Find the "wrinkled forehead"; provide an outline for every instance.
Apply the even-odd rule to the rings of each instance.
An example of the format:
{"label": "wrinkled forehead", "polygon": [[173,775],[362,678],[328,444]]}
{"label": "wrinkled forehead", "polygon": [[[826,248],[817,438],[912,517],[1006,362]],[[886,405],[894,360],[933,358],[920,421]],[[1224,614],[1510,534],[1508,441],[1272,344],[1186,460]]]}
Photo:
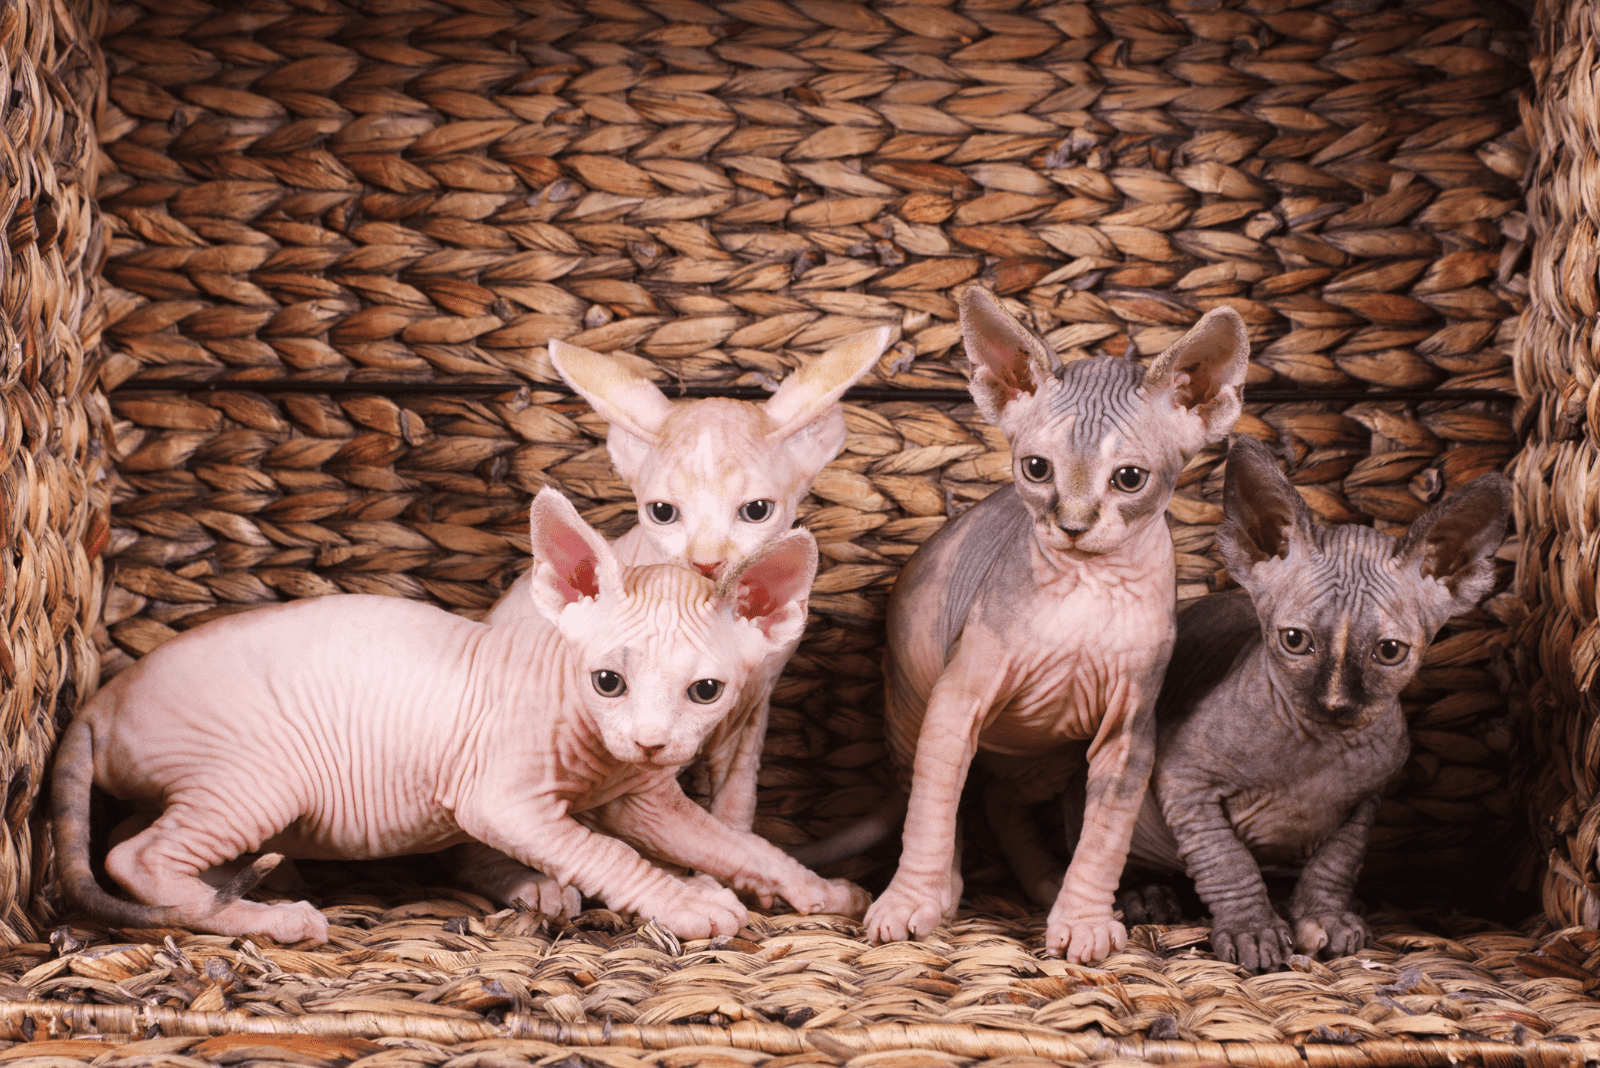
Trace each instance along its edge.
{"label": "wrinkled forehead", "polygon": [[583,641],[589,652],[620,657],[632,669],[650,661],[662,666],[677,662],[683,657],[721,659],[728,646],[726,628],[732,623],[732,615],[715,598],[715,584],[703,575],[674,563],[626,568],[619,588],[601,598],[593,627]]}
{"label": "wrinkled forehead", "polygon": [[677,406],[659,432],[657,448],[660,472],[688,486],[720,483],[738,479],[766,460],[771,448],[764,436],[772,428],[761,411],[749,403],[719,398],[713,398]]}
{"label": "wrinkled forehead", "polygon": [[1148,404],[1139,389],[1144,377],[1144,369],[1131,361],[1110,357],[1093,357],[1072,362],[1067,365],[1056,389],[1045,391],[1042,408],[1044,419],[1050,430],[1075,451],[1094,451],[1106,439],[1114,435],[1126,438],[1133,436],[1141,416],[1148,412]]}
{"label": "wrinkled forehead", "polygon": [[627,568],[623,571],[621,592],[616,607],[619,615],[644,619],[667,616],[681,625],[709,623],[717,614],[714,583],[707,577],[686,567],[674,564],[657,564]]}
{"label": "wrinkled forehead", "polygon": [[1308,611],[1311,618],[1329,625],[1353,626],[1363,619],[1373,622],[1413,618],[1418,615],[1415,584],[1406,582],[1394,553],[1396,543],[1393,538],[1365,526],[1316,527],[1316,551],[1293,558],[1277,586],[1278,602],[1285,607],[1294,606]]}

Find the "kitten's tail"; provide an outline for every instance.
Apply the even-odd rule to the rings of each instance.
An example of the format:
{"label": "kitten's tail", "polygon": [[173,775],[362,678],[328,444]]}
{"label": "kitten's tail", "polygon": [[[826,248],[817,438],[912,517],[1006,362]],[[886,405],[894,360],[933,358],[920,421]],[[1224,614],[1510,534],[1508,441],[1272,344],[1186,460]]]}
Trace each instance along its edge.
{"label": "kitten's tail", "polygon": [[94,879],[89,860],[89,803],[93,777],[93,736],[88,717],[79,715],[64,732],[54,766],[51,811],[58,879],[69,902],[110,926],[142,928],[191,925],[222,910],[251,890],[283,859],[279,854],[264,854],[215,892],[211,900],[197,905],[156,907],[132,903],[110,896]]}
{"label": "kitten's tail", "polygon": [[879,811],[865,817],[856,823],[825,839],[788,850],[789,854],[809,869],[857,855],[888,839],[903,823],[909,799],[904,791],[898,788],[893,791]]}

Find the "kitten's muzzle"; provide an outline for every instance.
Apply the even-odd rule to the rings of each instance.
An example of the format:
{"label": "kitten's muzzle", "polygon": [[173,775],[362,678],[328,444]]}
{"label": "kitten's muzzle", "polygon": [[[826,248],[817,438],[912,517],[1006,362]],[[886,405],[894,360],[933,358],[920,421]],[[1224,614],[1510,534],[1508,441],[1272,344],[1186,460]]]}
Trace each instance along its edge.
{"label": "kitten's muzzle", "polygon": [[1358,725],[1363,719],[1363,707],[1354,703],[1331,703],[1324,701],[1316,701],[1312,706],[1318,717],[1335,726],[1350,727]]}

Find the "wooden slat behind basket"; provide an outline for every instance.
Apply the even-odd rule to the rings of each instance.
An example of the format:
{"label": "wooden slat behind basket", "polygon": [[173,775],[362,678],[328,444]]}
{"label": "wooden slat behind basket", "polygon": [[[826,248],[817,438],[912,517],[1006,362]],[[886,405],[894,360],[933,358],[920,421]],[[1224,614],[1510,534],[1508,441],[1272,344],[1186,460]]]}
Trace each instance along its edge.
{"label": "wooden slat behind basket", "polygon": [[0,6],[0,357],[0,770],[7,782],[4,812],[0,819],[0,941],[13,942],[33,931],[29,911],[50,859],[29,821],[51,755],[58,715],[67,716],[96,682],[99,661],[92,637],[100,611],[102,567],[95,559],[108,533],[104,491],[94,484],[105,452],[101,432],[108,414],[96,381],[95,355],[101,318],[97,271],[105,249],[94,194],[99,150],[94,136],[96,103],[103,98],[105,73],[97,42],[104,8],[96,2],[58,6],[41,0]]}
{"label": "wooden slat behind basket", "polygon": [[1517,588],[1530,611],[1515,644],[1523,690],[1518,710],[1523,716],[1518,766],[1525,784],[1522,793],[1541,853],[1549,858],[1542,886],[1544,911],[1554,924],[1600,925],[1600,894],[1596,894],[1600,772],[1600,713],[1591,690],[1600,656],[1595,587],[1597,509],[1593,488],[1600,443],[1600,388],[1595,385],[1596,280],[1591,268],[1600,213],[1588,194],[1595,186],[1591,52],[1596,40],[1595,11],[1583,3],[1539,4],[1533,90],[1523,112],[1534,155],[1527,179],[1527,211],[1534,236],[1528,303],[1515,346],[1516,376],[1523,398],[1518,420],[1526,442],[1514,468],[1518,525],[1525,531],[1517,571]]}
{"label": "wooden slat behind basket", "polygon": [[[1312,507],[1331,520],[1403,524],[1456,484],[1505,463],[1514,448],[1506,403],[1383,399],[1383,390],[1510,389],[1507,317],[1521,307],[1523,143],[1512,104],[1523,42],[1462,0],[1297,7],[1266,0],[1207,11],[1200,4],[911,7],[768,0],[350,6],[258,2],[248,16],[197,1],[113,8],[105,44],[114,67],[102,136],[117,167],[100,185],[112,238],[109,386],[116,387],[115,576],[101,637],[109,672],[206,618],[287,598],[342,591],[395,593],[481,614],[519,566],[528,493],[554,482],[613,536],[632,523],[629,498],[600,447],[605,424],[550,384],[549,337],[629,355],[665,383],[761,385],[863,325],[888,322],[900,335],[867,386],[958,389],[963,383],[952,287],[978,279],[1000,290],[1062,353],[1149,356],[1218,302],[1238,307],[1258,341],[1253,389],[1305,389],[1305,400],[1252,406],[1240,428],[1278,445]],[[1010,477],[1002,439],[966,405],[903,401],[850,404],[851,442],[802,513],[826,553],[811,634],[781,687],[763,777],[763,830],[781,842],[804,840],[868,810],[882,794],[877,668],[884,595],[900,563],[942,522]],[[1374,865],[1440,861],[1510,814],[1505,713],[1488,666],[1505,630],[1482,611],[1448,630],[1413,689],[1417,751],[1380,818]],[[1219,577],[1211,537],[1222,476],[1217,448],[1197,459],[1173,508],[1184,593],[1204,593]],[[528,384],[473,396],[446,392],[462,375]]]}

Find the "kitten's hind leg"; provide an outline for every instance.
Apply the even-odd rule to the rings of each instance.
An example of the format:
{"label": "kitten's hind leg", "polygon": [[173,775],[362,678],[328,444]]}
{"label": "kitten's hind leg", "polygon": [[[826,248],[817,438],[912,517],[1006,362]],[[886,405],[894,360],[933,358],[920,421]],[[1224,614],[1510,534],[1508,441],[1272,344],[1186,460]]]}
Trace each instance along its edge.
{"label": "kitten's hind leg", "polygon": [[263,934],[285,944],[307,940],[327,942],[328,923],[324,915],[307,901],[269,904],[238,900],[209,915],[204,912],[216,893],[200,877],[200,873],[260,845],[260,840],[248,842],[242,850],[236,842],[206,831],[207,818],[216,819],[213,813],[199,813],[177,803],[142,831],[111,850],[106,859],[106,872],[144,905],[194,907],[193,929],[228,935]]}
{"label": "kitten's hind leg", "polygon": [[1030,801],[1012,781],[996,777],[990,781],[985,790],[984,799],[989,825],[1021,885],[1032,901],[1046,908],[1053,905],[1059,893],[1066,869],[1045,841],[1034,818]]}
{"label": "kitten's hind leg", "polygon": [[543,916],[560,920],[572,919],[582,911],[582,896],[576,887],[562,885],[552,878],[482,843],[473,841],[456,847],[455,854],[459,878],[469,888],[501,904],[509,905],[519,901]]}
{"label": "kitten's hind leg", "polygon": [[1168,926],[1180,923],[1184,917],[1182,906],[1177,893],[1168,883],[1157,881],[1145,881],[1146,877],[1136,874],[1129,885],[1118,893],[1117,906],[1124,914],[1124,922],[1127,927],[1143,924]]}

